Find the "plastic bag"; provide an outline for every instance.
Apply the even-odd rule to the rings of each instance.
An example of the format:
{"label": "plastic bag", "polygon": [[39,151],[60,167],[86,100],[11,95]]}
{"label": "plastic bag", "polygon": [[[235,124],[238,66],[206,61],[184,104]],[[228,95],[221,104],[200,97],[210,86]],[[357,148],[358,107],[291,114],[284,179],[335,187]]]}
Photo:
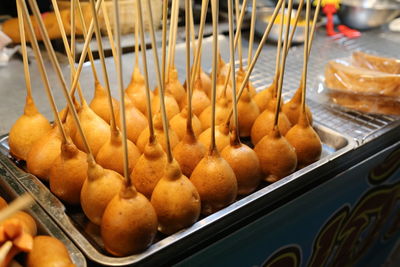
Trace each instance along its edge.
{"label": "plastic bag", "polygon": [[318,100],[324,102],[328,101],[335,104],[351,109],[369,113],[393,115],[400,115],[400,60],[380,57],[358,51],[353,53],[352,58],[343,58],[330,61],[326,64],[324,76],[319,77],[317,86],[315,86]]}

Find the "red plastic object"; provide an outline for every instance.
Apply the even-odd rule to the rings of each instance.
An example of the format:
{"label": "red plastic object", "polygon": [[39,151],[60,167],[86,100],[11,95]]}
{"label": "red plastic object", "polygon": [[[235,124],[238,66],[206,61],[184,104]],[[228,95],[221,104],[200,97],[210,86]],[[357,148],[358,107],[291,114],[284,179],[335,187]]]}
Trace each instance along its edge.
{"label": "red plastic object", "polygon": [[337,10],[334,4],[327,4],[323,7],[323,11],[326,16],[327,16],[326,31],[327,35],[330,36],[335,36],[339,34],[339,33],[334,30],[334,23],[333,16],[337,11]]}
{"label": "red plastic object", "polygon": [[344,34],[344,36],[351,39],[353,38],[357,38],[361,36],[361,32],[357,30],[353,29],[350,28],[344,25],[339,25],[338,28],[339,31]]}

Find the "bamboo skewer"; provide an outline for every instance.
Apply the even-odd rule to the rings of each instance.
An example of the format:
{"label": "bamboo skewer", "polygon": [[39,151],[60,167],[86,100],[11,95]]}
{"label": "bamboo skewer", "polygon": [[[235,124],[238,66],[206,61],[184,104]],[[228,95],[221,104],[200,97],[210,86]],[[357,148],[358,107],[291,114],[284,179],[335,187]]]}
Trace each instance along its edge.
{"label": "bamboo skewer", "polygon": [[185,24],[186,46],[186,74],[187,96],[188,113],[187,122],[187,129],[188,131],[193,132],[192,120],[192,98],[191,77],[190,78],[191,74],[190,68],[191,70],[190,57],[190,41],[191,43],[190,37],[193,29],[191,29],[192,25],[191,20],[192,22],[192,12],[190,11],[191,7],[191,1],[187,0],[185,0]]}
{"label": "bamboo skewer", "polygon": [[[84,38],[87,39],[88,37],[87,29],[82,10],[80,3],[78,0],[73,0],[77,5],[80,22],[82,26]],[[97,71],[95,67],[94,58],[91,50],[89,45],[88,50],[88,55],[91,65],[92,71],[94,78],[95,81],[99,81]]]}
{"label": "bamboo skewer", "polygon": [[[162,118],[164,131],[166,140],[167,154],[168,163],[172,163],[173,159],[172,150],[170,142],[169,133],[169,129],[164,98],[165,96],[164,88],[164,84],[162,83],[162,79],[160,71],[159,61],[158,57],[156,41],[153,20],[153,18],[150,0],[146,0],[149,15],[150,25],[150,33],[154,58],[156,73],[157,80],[160,94],[160,98]],[[141,22],[143,23],[141,13],[140,15]],[[139,6],[141,1],[142,0],[138,0]],[[141,6],[138,7],[141,9]]]}
{"label": "bamboo skewer", "polygon": [[[235,50],[238,45],[239,37],[240,37],[239,33],[241,32],[241,29],[246,8],[242,8],[239,18],[237,22],[236,29],[234,44]],[[226,93],[227,87],[229,82],[230,76],[232,70],[230,65],[229,65],[226,78],[225,79],[223,90],[224,94]],[[243,6],[245,7],[247,4],[247,0],[243,0],[242,5]]]}
{"label": "bamboo skewer", "polygon": [[6,241],[5,243],[1,245],[0,250],[0,264],[4,264],[3,263],[5,260],[7,255],[10,251],[11,250],[13,245],[12,241]]}
{"label": "bamboo skewer", "polygon": [[307,76],[308,61],[309,55],[309,45],[310,47],[309,38],[309,29],[310,9],[310,0],[307,0],[306,9],[306,18],[305,39],[304,48],[303,63],[303,67],[302,80],[301,78],[302,84],[302,88],[301,109],[304,114],[306,112],[305,108],[306,106],[305,101],[306,103],[306,96]]}
{"label": "bamboo skewer", "polygon": [[176,8],[175,6],[176,11],[174,15],[175,15],[175,20],[173,26],[173,35],[171,53],[171,57],[170,66],[173,67],[175,66],[175,53],[176,49],[177,33],[178,26],[179,10],[179,1],[181,0],[177,0],[176,3]]}
{"label": "bamboo skewer", "polygon": [[33,198],[27,193],[25,193],[25,194],[19,197],[12,202],[5,208],[0,211],[0,222],[3,221],[14,214],[20,210],[24,209],[31,205],[33,202]]}
{"label": "bamboo skewer", "polygon": [[[239,65],[240,70],[244,69],[243,68],[243,61],[242,46],[241,29],[237,29],[239,41],[238,45],[238,49]],[[239,0],[235,0],[235,5],[236,17],[236,21],[239,21],[240,12],[239,11]],[[246,10],[246,6],[244,5],[242,5],[242,9]]]}
{"label": "bamboo skewer", "polygon": [[[19,24],[21,28],[20,31],[21,35],[25,34],[24,29],[24,24],[28,26],[28,35],[30,38],[33,49],[38,65],[40,74],[44,84],[45,89],[56,123],[59,128],[62,138],[62,142],[67,143],[68,141],[67,136],[63,127],[62,122],[59,115],[59,112],[55,103],[53,95],[51,89],[47,73],[45,69],[43,59],[40,52],[35,33],[34,32],[31,21],[29,16],[24,13],[25,7],[21,4],[20,0],[17,0],[17,9],[19,20]],[[20,41],[25,41],[26,39],[24,36]],[[25,46],[26,49],[26,43]]]}
{"label": "bamboo skewer", "polygon": [[[76,73],[73,56],[72,54],[73,49],[69,45],[66,33],[61,16],[59,9],[58,4],[56,0],[52,0],[52,3],[56,17],[58,25],[61,35],[65,49],[69,63],[71,70],[71,74],[72,78],[71,84],[73,81],[73,77]],[[78,88],[78,92],[82,103],[83,103],[84,99],[79,81],[77,84]],[[73,37],[74,35],[75,37],[75,30],[72,30],[72,25],[71,27],[71,44],[75,45],[75,41]],[[75,16],[71,14],[71,19]]]}
{"label": "bamboo skewer", "polygon": [[[293,5],[293,0],[289,0],[288,22],[286,26],[285,35],[285,37],[283,41],[283,51],[281,59],[279,74],[279,79],[277,91],[276,107],[274,121],[274,127],[277,127],[278,123],[280,110],[282,94],[282,89],[284,76],[284,72],[288,50],[288,41],[290,28],[291,14],[292,9]],[[283,6],[282,9],[282,22],[281,27],[283,28],[285,12],[285,8]]]}
{"label": "bamboo skewer", "polygon": [[[146,49],[142,49],[142,55],[143,67],[144,77],[146,89],[147,113],[148,111],[149,137],[149,143],[153,143],[156,139],[155,134],[153,121],[153,117],[151,103],[150,88],[148,74],[147,58],[147,54]],[[142,19],[141,15],[140,16],[138,15],[138,28],[140,35],[140,39],[142,47],[145,47],[144,30]],[[138,3],[136,6],[137,14],[143,14],[139,10],[139,6]]]}
{"label": "bamboo skewer", "polygon": [[[242,83],[238,93],[237,96],[237,101],[241,96],[245,88],[256,63],[264,45],[265,44],[270,32],[274,22],[277,16],[281,6],[284,1],[285,0],[279,0],[269,21],[268,24],[267,28],[265,30],[261,40],[253,58],[251,62],[248,67],[248,69]],[[230,113],[228,116],[226,121],[229,122],[231,117],[233,113],[232,109]]]}
{"label": "bamboo skewer", "polygon": [[164,85],[166,81],[166,42],[167,42],[166,38],[167,26],[168,6],[168,1],[163,1],[163,5],[162,22],[162,80]]}
{"label": "bamboo skewer", "polygon": [[168,46],[168,55],[167,59],[166,76],[166,80],[168,83],[169,77],[169,70],[170,66],[173,66],[173,62],[174,44],[173,46],[175,29],[177,29],[177,14],[176,14],[179,10],[178,0],[172,0],[171,16],[170,23],[169,41]]}
{"label": "bamboo skewer", "polygon": [[217,150],[216,144],[215,133],[215,125],[216,103],[216,94],[217,70],[218,44],[218,2],[215,0],[211,0],[212,13],[213,31],[213,49],[212,72],[212,97],[211,101],[212,105],[211,131],[211,139],[210,146],[209,150],[210,154]]}
{"label": "bamboo skewer", "polygon": [[[280,74],[280,65],[281,61],[282,43],[282,38],[284,25],[285,9],[284,7],[281,8],[282,12],[282,20],[279,27],[279,34],[278,39],[277,50],[275,66],[275,76],[273,82],[275,86],[273,92],[273,97],[277,97],[278,85]],[[285,51],[286,53],[289,51]]]}
{"label": "bamboo skewer", "polygon": [[[189,4],[190,23],[190,38],[193,48],[193,54],[197,53],[196,52],[197,47],[196,42],[195,34],[194,19],[193,12],[192,1],[190,1]],[[186,12],[186,9],[185,10]]]}
{"label": "bamboo skewer", "polygon": [[248,57],[247,63],[248,65],[251,60],[252,56],[253,45],[254,41],[255,28],[256,16],[256,12],[257,0],[253,0],[252,4],[251,23],[250,29],[249,44]]}
{"label": "bamboo skewer", "polygon": [[[103,77],[105,82],[109,105],[110,105],[110,112],[111,114],[110,123],[112,131],[117,131],[117,128],[115,120],[115,114],[113,106],[110,86],[105,59],[101,35],[100,28],[98,20],[98,16],[96,15],[95,4],[94,0],[90,0],[90,5],[91,5],[94,22],[95,28],[95,34],[97,42],[100,59],[101,64],[103,73]],[[114,40],[113,39],[112,36],[109,36],[110,40],[110,42]],[[114,57],[114,61],[116,59],[115,55]]]}
{"label": "bamboo skewer", "polygon": [[[71,55],[74,62],[75,59],[75,51],[76,45],[75,41],[76,36],[76,32],[75,9],[75,2],[76,1],[72,0],[70,6],[70,16],[71,16],[70,20],[71,28],[70,32],[71,44]],[[74,74],[72,68],[70,73],[71,75],[71,82],[72,84]]]}
{"label": "bamboo skewer", "polygon": [[196,74],[199,70],[201,63],[202,42],[203,40],[204,29],[206,17],[209,0],[204,0],[202,1],[201,14],[198,37],[196,48],[196,52],[195,53],[193,66],[194,66],[192,75],[191,76],[191,83],[190,87],[193,88]]}
{"label": "bamboo skewer", "polygon": [[[123,149],[124,171],[125,183],[127,187],[131,187],[133,189],[134,187],[129,176],[129,166],[127,137],[126,116],[125,103],[124,88],[122,72],[121,51],[120,32],[119,13],[118,0],[113,0],[114,8],[114,27],[116,39],[116,53],[114,58],[116,61],[116,69],[117,75],[120,94],[120,107],[121,111],[122,133]],[[94,0],[91,0],[92,6],[93,11],[95,7],[94,4]],[[96,21],[96,28],[98,27],[98,23]],[[111,96],[110,98],[111,107],[112,109]],[[101,39],[98,39],[99,43],[101,43]],[[95,17],[95,22],[97,19]]]}
{"label": "bamboo skewer", "polygon": [[30,74],[29,69],[29,65],[27,52],[26,39],[24,26],[24,22],[20,8],[20,7],[17,1],[17,6],[19,29],[21,40],[21,45],[23,61],[25,80],[27,92],[27,98],[32,98],[32,91]]}
{"label": "bamboo skewer", "polygon": [[[114,39],[111,25],[107,9],[106,4],[107,3],[103,2],[102,7],[103,14],[106,27],[106,29],[110,45],[115,64],[117,64],[116,58],[116,50],[115,43]],[[104,55],[104,50],[103,53]]]}
{"label": "bamboo skewer", "polygon": [[[135,21],[134,31],[135,45],[135,49],[134,47],[135,53],[135,67],[139,68],[139,21],[138,16],[136,16]],[[136,9],[137,11],[137,8]]]}
{"label": "bamboo skewer", "polygon": [[[228,9],[229,29],[229,33],[230,55],[230,63],[231,69],[235,69],[235,56],[234,39],[233,34],[234,36],[233,15],[233,10],[232,1],[228,0]],[[239,137],[239,133],[238,112],[236,97],[236,81],[235,72],[232,72],[232,76],[231,74],[232,80],[232,100],[234,119],[234,126],[233,128],[235,132],[236,130],[236,137]],[[253,1],[253,5],[254,3],[256,1]]]}
{"label": "bamboo skewer", "polygon": [[[70,88],[70,92],[69,93],[71,97],[75,94],[75,90],[76,90],[79,79],[83,66],[86,56],[87,55],[94,29],[94,24],[93,19],[92,19],[89,27],[87,36],[85,40],[85,41],[81,55],[75,75]],[[102,0],[98,0],[96,3],[96,12],[98,12],[99,11]],[[62,121],[65,121],[69,108],[67,105]],[[79,1],[78,4],[79,6]]]}
{"label": "bamboo skewer", "polygon": [[[88,160],[94,163],[94,158],[82,128],[75,108],[72,101],[71,97],[68,93],[67,86],[64,78],[59,64],[53,48],[50,41],[48,34],[46,30],[38,8],[37,3],[33,0],[28,0],[32,11],[38,23],[39,29],[41,34],[43,38],[44,43],[49,54],[52,65],[55,70],[61,85],[63,92],[68,104],[69,108],[72,112],[73,117],[75,121],[79,132],[82,138],[85,149],[88,155]],[[22,0],[18,0],[23,7],[24,15],[27,19],[29,16],[28,10],[26,4]],[[35,38],[33,27],[31,21],[27,21],[29,22],[29,28],[34,40]],[[39,51],[38,46],[35,48]],[[77,78],[77,75],[74,76]]]}

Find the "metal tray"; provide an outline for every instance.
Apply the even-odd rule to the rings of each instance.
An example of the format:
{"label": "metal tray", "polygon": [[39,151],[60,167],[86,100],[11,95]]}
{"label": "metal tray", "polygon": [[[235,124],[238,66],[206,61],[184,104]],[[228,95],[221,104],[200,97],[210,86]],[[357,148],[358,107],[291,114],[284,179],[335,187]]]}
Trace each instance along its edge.
{"label": "metal tray", "polygon": [[[38,234],[52,236],[56,238],[62,242],[67,248],[69,252],[71,258],[75,265],[81,267],[86,267],[87,265],[85,257],[64,233],[38,204],[34,203],[30,208],[25,210],[27,212],[35,219],[38,230]],[[1,168],[2,164],[4,167],[4,157],[0,158],[1,163],[0,168],[0,195],[4,198],[9,202],[21,195],[27,192],[23,187],[17,180],[21,176],[16,176],[12,169],[6,168]],[[5,159],[7,162],[9,161]]]}
{"label": "metal tray", "polygon": [[312,172],[323,167],[326,163],[331,162],[355,147],[354,141],[350,138],[334,131],[316,122],[315,127],[323,143],[323,152],[320,160],[296,172],[273,184],[263,183],[257,191],[252,194],[242,198],[224,209],[209,216],[202,218],[192,226],[168,237],[158,234],[155,242],[152,246],[142,253],[126,257],[113,257],[107,254],[102,248],[102,243],[99,233],[99,228],[89,223],[80,208],[73,207],[67,207],[52,194],[47,186],[34,176],[23,171],[24,166],[13,161],[8,154],[8,136],[0,137],[0,164],[14,176],[25,188],[32,193],[37,201],[69,236],[90,260],[107,266],[123,266],[138,263],[149,265],[157,263],[161,264],[165,258],[171,261],[171,257],[178,257],[183,248],[189,248],[201,240],[203,241],[210,237],[210,231],[214,233],[221,229],[221,225],[230,225],[229,221],[234,217],[236,222],[251,215],[251,211],[246,207],[256,205],[260,199],[266,199],[282,190],[295,190],[290,184]]}

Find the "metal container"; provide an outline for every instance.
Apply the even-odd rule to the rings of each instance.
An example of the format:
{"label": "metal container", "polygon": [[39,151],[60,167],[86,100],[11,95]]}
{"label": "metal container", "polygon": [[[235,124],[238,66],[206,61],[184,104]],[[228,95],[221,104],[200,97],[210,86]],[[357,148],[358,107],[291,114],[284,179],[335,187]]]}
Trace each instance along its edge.
{"label": "metal container", "polygon": [[[86,260],[84,256],[65,234],[60,229],[55,223],[37,203],[35,203],[28,209],[24,210],[31,215],[35,220],[38,230],[38,235],[46,235],[54,237],[61,241],[66,247],[73,262],[76,266],[83,267],[87,266]],[[3,160],[9,161],[1,157],[0,162],[0,195],[6,199],[7,201],[11,201],[26,192],[25,188],[17,181],[20,174],[22,173],[15,172],[16,170],[13,165],[6,167]],[[2,154],[6,151],[0,149]]]}
{"label": "metal container", "polygon": [[399,15],[400,15],[400,3],[392,0],[385,0],[381,1],[375,0],[345,0],[341,2],[340,7],[338,14],[341,22],[352,28],[355,28],[361,30],[365,30],[381,26],[388,23]]}
{"label": "metal container", "polygon": [[299,187],[295,185],[299,183],[305,184],[320,176],[310,175],[328,162],[332,162],[353,148],[355,144],[351,138],[336,132],[315,122],[315,127],[323,143],[323,152],[320,160],[298,171],[271,185],[264,183],[259,190],[238,200],[234,203],[220,211],[201,219],[191,227],[167,237],[158,234],[155,243],[142,253],[125,257],[112,257],[104,251],[102,242],[99,232],[99,227],[92,224],[86,218],[81,209],[77,208],[67,207],[50,192],[49,188],[34,176],[25,172],[22,165],[17,165],[8,155],[8,136],[0,138],[0,167],[10,171],[27,191],[31,192],[36,200],[56,223],[63,229],[89,259],[97,263],[109,266],[125,266],[133,264],[138,264],[152,266],[163,264],[168,264],[168,262],[177,258],[183,250],[207,239],[214,234],[225,229],[227,225],[233,224],[260,210],[257,206],[265,207],[266,203],[273,203],[274,196],[291,192],[290,188],[296,191]]}
{"label": "metal container", "polygon": [[[255,30],[258,35],[262,36],[267,28],[269,20],[272,15],[274,10],[273,8],[264,7],[257,10],[256,14],[257,18],[256,19]],[[298,25],[296,29],[295,33],[293,37],[292,43],[303,43],[304,39],[305,27]],[[272,27],[268,37],[268,41],[269,40],[273,42],[278,42],[280,24],[276,23]],[[294,18],[296,14],[297,10],[293,9],[291,17]],[[305,16],[302,11],[299,20],[304,20]],[[289,10],[285,9],[286,16]],[[284,39],[284,32],[282,36]],[[292,24],[290,28],[292,30]]]}

